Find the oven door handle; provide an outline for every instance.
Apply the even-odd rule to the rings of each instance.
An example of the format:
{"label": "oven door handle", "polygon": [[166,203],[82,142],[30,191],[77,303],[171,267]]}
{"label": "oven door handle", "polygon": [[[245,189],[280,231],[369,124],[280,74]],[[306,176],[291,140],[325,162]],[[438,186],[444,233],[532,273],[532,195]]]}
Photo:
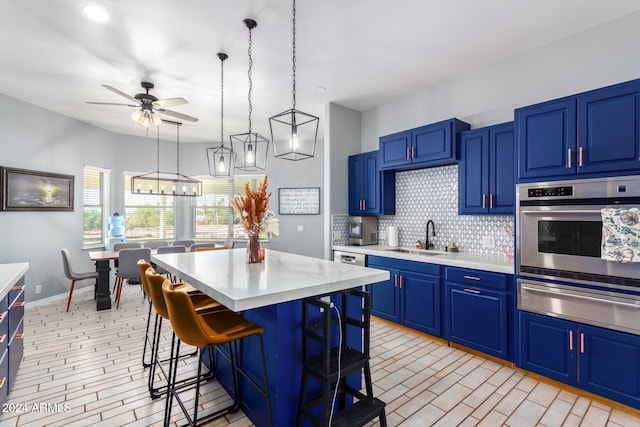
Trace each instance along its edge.
{"label": "oven door handle", "polygon": [[524,290],[535,292],[557,295],[559,294],[574,297],[580,299],[592,301],[597,302],[601,302],[605,301],[613,304],[637,309],[640,308],[640,304],[627,303],[615,300],[616,299],[606,298],[601,296],[600,298],[592,297],[565,290],[561,292],[553,292],[546,289],[542,289],[528,285],[523,283],[520,287]]}
{"label": "oven door handle", "polygon": [[[532,214],[547,215],[559,213],[562,214],[574,214],[578,213],[601,214],[601,209],[589,209],[579,208],[574,210],[560,209],[556,209],[534,210],[524,209],[520,208],[520,213],[525,214]],[[606,208],[610,206],[603,205],[602,208]],[[619,205],[617,206],[612,205],[611,207],[619,207]]]}

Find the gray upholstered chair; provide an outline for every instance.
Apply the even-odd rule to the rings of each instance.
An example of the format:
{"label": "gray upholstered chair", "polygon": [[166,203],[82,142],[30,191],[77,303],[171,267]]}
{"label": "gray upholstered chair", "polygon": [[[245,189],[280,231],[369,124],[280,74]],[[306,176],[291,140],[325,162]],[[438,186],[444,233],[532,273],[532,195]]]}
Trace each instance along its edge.
{"label": "gray upholstered chair", "polygon": [[115,296],[116,308],[119,308],[120,299],[124,280],[135,279],[139,280],[140,276],[139,268],[137,264],[138,260],[142,259],[150,263],[151,249],[147,248],[126,248],[119,251],[119,267],[116,273],[116,283],[114,288]]}
{"label": "gray upholstered chair", "polygon": [[[177,245],[171,246],[164,246],[157,248],[157,254],[176,253],[182,253],[186,252],[186,246]],[[175,276],[171,275],[168,271],[159,266],[156,265],[155,268],[156,273],[168,276],[174,283],[176,280]]]}
{"label": "gray upholstered chair", "polygon": [[213,242],[205,242],[203,243],[198,243],[191,245],[190,250],[191,252],[195,252],[197,248],[207,248],[216,247],[217,245]]}
{"label": "gray upholstered chair", "polygon": [[195,240],[191,240],[187,239],[189,240],[176,240],[171,244],[174,246],[184,246],[187,248],[188,248],[195,243]]}
{"label": "gray upholstered chair", "polygon": [[145,241],[142,246],[145,248],[156,249],[163,246],[168,246],[169,242],[165,240],[151,240],[149,241]]}
{"label": "gray upholstered chair", "polygon": [[61,250],[63,262],[63,267],[65,275],[71,281],[71,285],[66,310],[68,313],[70,305],[75,284],[76,281],[90,279],[98,279],[98,272],[96,271],[85,272],[79,273],[72,270],[70,258],[70,253],[68,249],[65,248]]}

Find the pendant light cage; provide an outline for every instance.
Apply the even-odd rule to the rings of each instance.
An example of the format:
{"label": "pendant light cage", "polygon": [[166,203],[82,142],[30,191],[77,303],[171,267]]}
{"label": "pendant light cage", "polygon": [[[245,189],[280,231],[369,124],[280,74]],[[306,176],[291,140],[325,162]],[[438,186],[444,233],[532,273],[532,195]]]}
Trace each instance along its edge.
{"label": "pendant light cage", "polygon": [[319,123],[319,118],[315,116],[296,110],[296,2],[293,0],[292,18],[292,108],[269,118],[271,134],[274,148],[274,157],[295,161],[310,158],[314,156],[317,139],[317,135]]}
{"label": "pendant light cage", "polygon": [[233,151],[232,144],[225,146],[224,141],[224,62],[229,56],[224,53],[217,54],[221,62],[221,110],[220,108],[221,119],[220,128],[221,132],[219,145],[212,147],[206,149],[209,172],[211,176],[223,178],[233,177],[236,165],[237,153]]}
{"label": "pendant light cage", "polygon": [[237,153],[239,159],[236,163],[236,168],[247,172],[262,171],[266,170],[266,162],[268,154],[269,144],[269,139],[259,134],[252,131],[252,68],[253,64],[252,55],[252,30],[257,26],[257,22],[252,19],[245,19],[243,22],[249,30],[249,45],[248,50],[249,66],[248,73],[249,89],[248,93],[249,111],[248,117],[249,131],[246,133],[230,135],[230,138],[233,150]]}
{"label": "pendant light cage", "polygon": [[131,193],[136,194],[144,194],[148,195],[197,197],[202,195],[202,182],[188,176],[181,174],[179,169],[180,157],[179,129],[182,123],[165,120],[163,122],[176,125],[177,129],[177,165],[176,172],[161,172],[159,168],[159,144],[160,146],[159,130],[160,126],[157,127],[157,167],[156,171],[145,174],[138,175],[131,178]]}

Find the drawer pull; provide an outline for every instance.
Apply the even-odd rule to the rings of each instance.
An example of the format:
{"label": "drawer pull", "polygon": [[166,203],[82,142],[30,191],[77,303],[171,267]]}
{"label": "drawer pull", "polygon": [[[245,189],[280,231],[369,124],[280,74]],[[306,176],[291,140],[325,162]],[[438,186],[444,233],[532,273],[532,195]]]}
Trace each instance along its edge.
{"label": "drawer pull", "polygon": [[15,339],[22,340],[24,339],[24,335],[26,335],[24,333],[20,333],[15,335]]}
{"label": "drawer pull", "polygon": [[403,277],[401,274],[399,277],[399,285],[400,289],[402,289],[403,283]]}
{"label": "drawer pull", "polygon": [[464,291],[469,293],[480,294],[481,292],[477,290],[471,289],[464,289]]}
{"label": "drawer pull", "polygon": [[1,321],[6,317],[8,312],[6,311],[0,314],[0,321]]}
{"label": "drawer pull", "polygon": [[466,275],[464,276],[462,276],[466,279],[478,281],[482,280],[478,277]]}
{"label": "drawer pull", "polygon": [[0,344],[3,344],[7,336],[7,334],[2,334],[4,335],[0,336]]}
{"label": "drawer pull", "polygon": [[4,379],[3,377],[1,381],[0,379],[0,388],[1,390],[4,386],[6,382],[6,377],[4,377]]}
{"label": "drawer pull", "polygon": [[14,305],[14,307],[23,307],[25,305],[25,301],[19,301],[21,302],[16,302]]}
{"label": "drawer pull", "polygon": [[572,351],[573,351],[573,331],[571,330],[569,330],[569,350]]}
{"label": "drawer pull", "polygon": [[14,291],[18,291],[23,290],[25,289],[25,285],[16,285],[10,290]]}

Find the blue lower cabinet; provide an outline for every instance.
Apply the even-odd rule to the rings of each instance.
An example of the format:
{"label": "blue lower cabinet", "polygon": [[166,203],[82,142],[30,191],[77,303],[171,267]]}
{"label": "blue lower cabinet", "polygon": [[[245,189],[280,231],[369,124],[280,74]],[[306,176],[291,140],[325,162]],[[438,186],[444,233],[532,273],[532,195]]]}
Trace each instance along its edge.
{"label": "blue lower cabinet", "polygon": [[528,370],[619,402],[640,409],[640,336],[531,313],[520,311],[520,327],[519,366]]}
{"label": "blue lower cabinet", "polygon": [[496,357],[513,361],[515,353],[514,349],[515,333],[514,322],[515,304],[513,276],[505,274],[453,267],[447,267],[446,271],[445,294],[445,338],[451,341]]}
{"label": "blue lower cabinet", "polygon": [[368,267],[387,270],[390,274],[390,279],[384,282],[368,285],[368,289],[371,295],[371,314],[432,335],[442,336],[441,317],[441,294],[440,265],[375,256],[368,256]]}

